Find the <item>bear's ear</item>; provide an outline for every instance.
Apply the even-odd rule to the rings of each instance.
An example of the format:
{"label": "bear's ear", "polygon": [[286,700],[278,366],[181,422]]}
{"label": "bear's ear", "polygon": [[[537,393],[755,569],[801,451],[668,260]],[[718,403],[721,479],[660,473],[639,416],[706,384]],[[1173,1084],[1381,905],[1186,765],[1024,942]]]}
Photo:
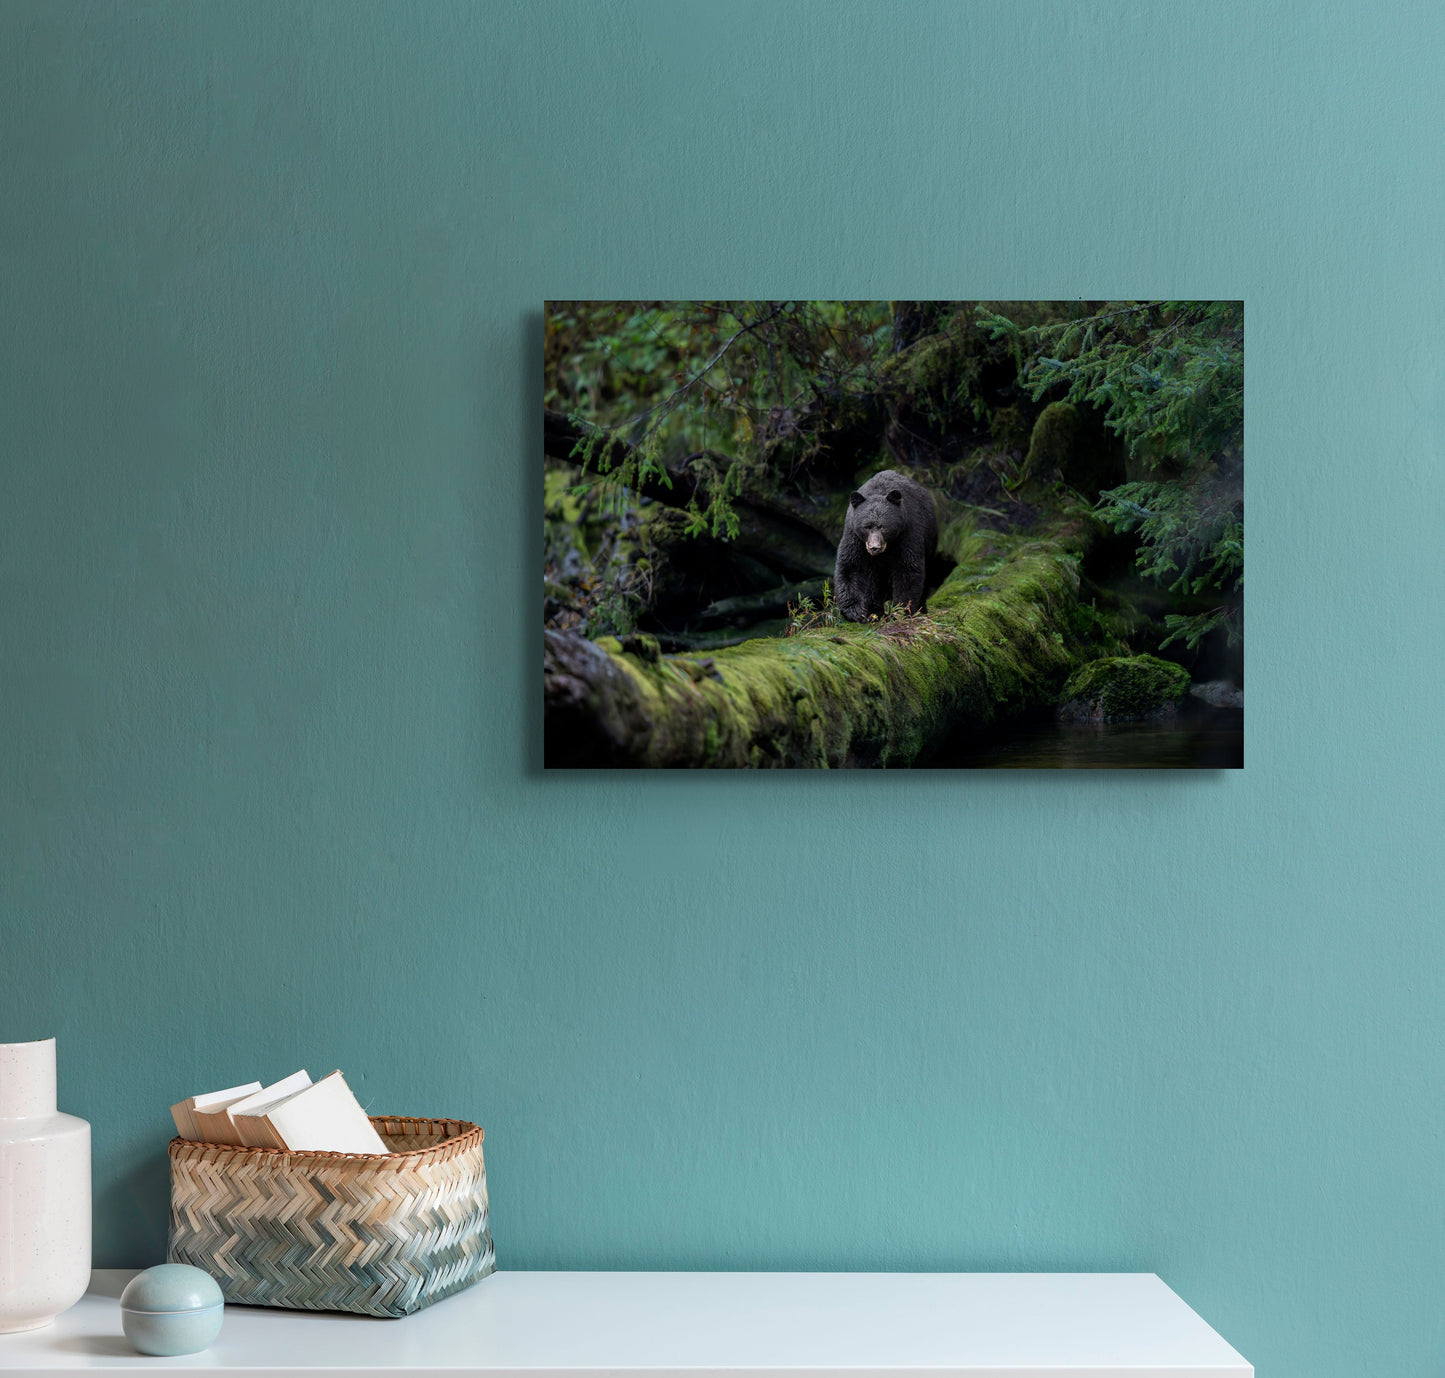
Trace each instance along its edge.
{"label": "bear's ear", "polygon": [[864,504],[865,499],[861,492],[855,491],[850,496],[850,504],[854,509]]}
{"label": "bear's ear", "polygon": [[887,501],[895,505],[901,505],[903,497],[901,490],[895,490],[890,491],[887,495]]}

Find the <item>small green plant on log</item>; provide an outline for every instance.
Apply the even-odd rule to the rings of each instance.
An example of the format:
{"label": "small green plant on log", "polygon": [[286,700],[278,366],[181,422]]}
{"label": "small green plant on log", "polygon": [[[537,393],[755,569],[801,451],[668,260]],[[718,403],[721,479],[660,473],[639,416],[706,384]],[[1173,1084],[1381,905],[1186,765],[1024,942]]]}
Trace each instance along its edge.
{"label": "small green plant on log", "polygon": [[808,596],[802,597],[797,604],[789,604],[787,609],[789,621],[785,636],[793,637],[808,631],[839,626],[845,621],[833,600],[831,581],[825,581],[819,602]]}

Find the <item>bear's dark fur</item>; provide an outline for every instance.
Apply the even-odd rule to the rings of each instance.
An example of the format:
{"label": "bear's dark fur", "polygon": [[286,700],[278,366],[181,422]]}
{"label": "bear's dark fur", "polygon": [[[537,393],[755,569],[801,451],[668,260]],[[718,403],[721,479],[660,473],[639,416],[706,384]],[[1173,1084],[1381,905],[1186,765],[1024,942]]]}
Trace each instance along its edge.
{"label": "bear's dark fur", "polygon": [[887,602],[923,611],[926,566],[937,550],[937,517],[932,497],[918,482],[890,469],[875,474],[850,496],[850,505],[837,554],[832,597],[839,611],[849,621],[863,621],[882,615]]}

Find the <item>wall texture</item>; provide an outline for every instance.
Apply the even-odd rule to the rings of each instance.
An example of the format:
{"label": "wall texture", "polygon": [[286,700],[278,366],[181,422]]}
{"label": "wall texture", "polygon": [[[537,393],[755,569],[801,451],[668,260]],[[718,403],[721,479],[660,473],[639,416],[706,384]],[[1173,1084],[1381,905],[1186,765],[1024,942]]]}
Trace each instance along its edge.
{"label": "wall texture", "polygon": [[[153,1262],[164,1248],[166,1104],[209,1085],[342,1065],[376,1110],[470,1115],[486,1123],[499,1258],[509,1268],[1155,1269],[1271,1378],[1439,1375],[1445,1365],[1445,927],[1439,690],[1445,505],[1441,127],[1445,13],[1431,4],[824,3],[96,3],[2,0],[0,44],[0,1039],[59,1036],[64,1107],[95,1122],[98,1263]],[[1244,296],[1249,308],[1250,739],[1243,773],[734,778],[543,776],[539,770],[540,300],[626,296]]]}

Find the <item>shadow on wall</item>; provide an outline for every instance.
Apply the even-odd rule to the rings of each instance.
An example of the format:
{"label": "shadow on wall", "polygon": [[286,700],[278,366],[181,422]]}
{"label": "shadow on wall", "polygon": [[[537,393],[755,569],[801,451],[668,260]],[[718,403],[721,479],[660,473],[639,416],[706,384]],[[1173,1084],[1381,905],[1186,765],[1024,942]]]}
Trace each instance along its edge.
{"label": "shadow on wall", "polygon": [[[544,352],[544,324],[542,310],[525,312],[522,321],[522,376],[528,380],[523,414],[526,433],[520,450],[525,477],[522,487],[526,507],[521,526],[524,537],[522,554],[530,588],[537,588],[536,573],[543,568],[544,548],[543,489],[537,475],[543,449],[542,423],[545,382],[539,364]],[[530,775],[543,776],[543,759],[542,620],[534,618],[524,621],[527,643],[518,661],[524,678],[521,690],[524,715],[525,771]]]}

